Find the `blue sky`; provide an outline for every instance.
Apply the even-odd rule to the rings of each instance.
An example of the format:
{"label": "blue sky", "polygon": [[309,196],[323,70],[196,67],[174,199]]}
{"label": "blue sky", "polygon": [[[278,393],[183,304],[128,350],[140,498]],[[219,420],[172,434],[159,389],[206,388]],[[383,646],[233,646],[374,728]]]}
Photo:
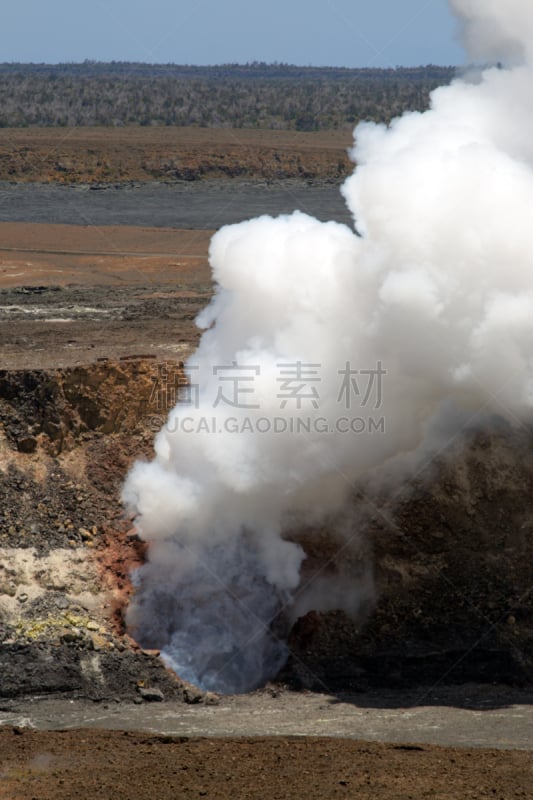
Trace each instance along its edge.
{"label": "blue sky", "polygon": [[466,59],[455,38],[455,24],[445,0],[262,0],[121,0],[3,0],[0,18],[0,61],[64,62],[88,59],[209,64],[258,61],[276,61],[307,65],[394,67],[398,65],[441,64],[460,64]]}

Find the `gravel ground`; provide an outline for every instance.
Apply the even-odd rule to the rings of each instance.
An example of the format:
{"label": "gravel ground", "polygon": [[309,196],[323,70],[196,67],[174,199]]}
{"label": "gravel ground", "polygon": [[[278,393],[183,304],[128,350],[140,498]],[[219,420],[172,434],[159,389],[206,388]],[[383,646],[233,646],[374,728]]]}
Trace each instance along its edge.
{"label": "gravel ground", "polygon": [[158,735],[208,737],[247,736],[317,736],[392,743],[420,743],[432,745],[509,750],[533,750],[533,715],[531,711],[532,690],[513,690],[508,687],[467,684],[459,687],[366,693],[329,695],[309,692],[291,692],[277,686],[246,695],[213,697],[210,701],[194,704],[167,702],[136,704],[129,702],[87,702],[62,698],[3,701],[0,710],[0,726],[15,726],[46,730],[67,730],[77,728],[112,730],[140,730]]}

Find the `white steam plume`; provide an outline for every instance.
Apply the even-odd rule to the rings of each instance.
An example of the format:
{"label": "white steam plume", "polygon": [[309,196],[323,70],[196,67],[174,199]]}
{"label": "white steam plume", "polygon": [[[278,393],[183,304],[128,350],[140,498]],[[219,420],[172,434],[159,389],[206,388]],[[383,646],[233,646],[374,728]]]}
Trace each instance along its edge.
{"label": "white steam plume", "polygon": [[351,480],[427,442],[428,431],[443,408],[485,408],[511,417],[529,415],[533,405],[533,138],[533,51],[533,4],[516,0],[452,0],[474,57],[512,58],[513,67],[485,69],[476,85],[459,80],[434,92],[428,113],[409,113],[389,126],[359,125],[353,155],[359,167],[342,189],[362,237],[343,225],[319,222],[299,212],[275,219],[266,217],[224,228],[211,240],[210,259],[217,288],[215,298],[198,320],[206,330],[189,366],[196,404],[178,404],[155,441],[156,460],[134,465],[122,494],[136,514],[140,535],[150,542],[149,561],[138,573],[138,589],[127,619],[142,644],[156,646],[180,676],[217,691],[247,691],[274,675],[286,656],[283,641],[289,621],[313,608],[345,607],[355,617],[371,593],[366,575],[354,580],[353,592],[329,590],[324,578],[297,596],[304,550],[284,537],[295,520],[317,520],[344,507]]}
{"label": "white steam plume", "polygon": [[533,52],[533,19],[529,0],[449,0],[451,6],[461,23],[463,38],[466,48],[473,58],[491,62],[499,61],[515,63],[531,63]]}

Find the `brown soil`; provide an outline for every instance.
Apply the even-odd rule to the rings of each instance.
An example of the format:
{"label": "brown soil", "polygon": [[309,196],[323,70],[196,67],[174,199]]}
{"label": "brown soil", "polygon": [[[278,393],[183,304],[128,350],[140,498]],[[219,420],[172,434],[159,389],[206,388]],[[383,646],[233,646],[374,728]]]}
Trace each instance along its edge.
{"label": "brown soil", "polygon": [[96,226],[50,225],[35,223],[0,223],[0,289],[21,286],[64,286],[74,283],[81,286],[161,285],[173,282],[182,289],[210,283],[210,272],[207,262],[207,250],[213,231],[186,230],[121,226]]}
{"label": "brown soil", "polygon": [[[207,253],[211,232],[110,226],[92,227],[14,223],[0,223],[0,306],[20,308],[16,314],[0,313],[0,337],[3,343],[0,367],[15,369],[42,367],[54,368],[140,354],[165,359],[186,356],[196,345],[199,335],[194,323],[195,316],[209,301],[212,289]],[[41,313],[25,313],[24,308],[39,308]]]}
{"label": "brown soil", "polygon": [[234,129],[126,127],[122,128],[19,129],[0,129],[0,180],[33,181],[64,183],[86,183],[161,180],[189,180],[246,176],[250,178],[291,178],[337,179],[349,175],[351,168],[346,150],[352,143],[352,131],[305,132]]}
{"label": "brown soil", "polygon": [[10,800],[70,800],[75,797],[81,800],[173,800],[177,797],[240,798],[277,798],[285,800],[344,798],[363,800],[434,798],[441,800],[494,799],[529,798],[533,775],[530,753],[443,748],[427,745],[392,745],[317,738],[242,738],[208,739],[161,737],[131,732],[106,732],[91,730],[76,730],[48,733],[18,729],[0,731],[0,796]]}

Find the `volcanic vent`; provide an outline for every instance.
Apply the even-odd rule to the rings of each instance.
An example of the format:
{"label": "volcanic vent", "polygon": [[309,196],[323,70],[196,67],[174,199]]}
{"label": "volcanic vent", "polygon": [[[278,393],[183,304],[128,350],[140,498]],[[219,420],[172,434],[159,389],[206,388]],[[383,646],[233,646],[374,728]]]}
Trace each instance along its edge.
{"label": "volcanic vent", "polygon": [[292,531],[326,526],[343,542],[359,541],[368,518],[351,512],[353,486],[366,487],[367,506],[374,504],[374,527],[385,512],[375,501],[385,485],[389,497],[401,500],[404,487],[432,474],[429,465],[457,439],[467,440],[484,427],[530,424],[532,404],[533,235],[529,217],[533,199],[533,152],[529,132],[533,115],[530,87],[533,76],[533,12],[526,0],[487,3],[483,0],[451,0],[473,56],[501,64],[484,68],[433,93],[431,109],[425,114],[409,113],[386,127],[365,123],[356,129],[352,156],[358,167],[342,190],[359,232],[334,222],[322,223],[300,212],[274,219],[266,216],[220,230],[211,241],[210,258],[217,289],[213,301],[197,320],[205,331],[197,351],[187,363],[191,386],[189,403],[176,405],[156,439],[154,461],[136,464],[125,483],[123,499],[136,515],[138,534],[149,542],[148,563],[137,573],[138,589],[127,619],[140,640],[162,648],[163,657],[178,673],[201,686],[225,692],[250,690],[276,674],[286,657],[284,632],[291,620],[312,610],[344,609],[357,620],[368,608],[373,593],[367,563],[352,575],[343,565],[344,544],[338,545],[337,569],[301,583],[306,554]]}

